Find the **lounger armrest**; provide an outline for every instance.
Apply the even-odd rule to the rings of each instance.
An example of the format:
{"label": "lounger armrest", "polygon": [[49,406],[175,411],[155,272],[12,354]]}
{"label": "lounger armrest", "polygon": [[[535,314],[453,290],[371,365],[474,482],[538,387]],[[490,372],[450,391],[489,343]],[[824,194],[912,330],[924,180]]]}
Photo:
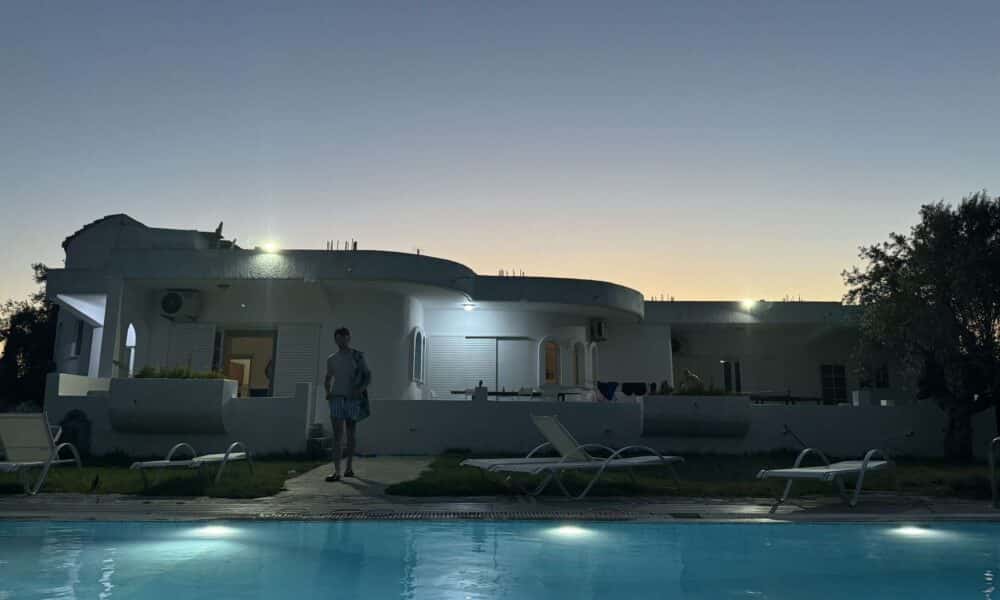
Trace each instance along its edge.
{"label": "lounger armrest", "polygon": [[540,444],[533,449],[527,454],[525,458],[531,458],[538,452],[547,447],[551,447],[551,443],[546,441]]}
{"label": "lounger armrest", "polygon": [[182,448],[187,450],[191,454],[191,458],[197,457],[198,455],[195,449],[189,444],[185,442],[180,442],[172,447],[168,453],[165,459],[168,461],[172,460],[175,453]]}
{"label": "lounger armrest", "polygon": [[229,445],[225,453],[223,458],[223,462],[228,461],[230,455],[238,448],[242,448],[242,450],[245,454],[249,462],[251,459],[251,453],[249,449],[246,444],[240,441],[235,441]]}
{"label": "lounger armrest", "polygon": [[829,466],[831,464],[827,456],[819,449],[810,447],[801,451],[794,463],[793,468],[798,468],[806,457],[810,454],[814,454],[818,455],[825,465]]}
{"label": "lounger armrest", "polygon": [[62,431],[62,426],[51,426],[50,424],[49,428],[50,434],[52,438],[53,443],[57,443],[61,437]]}
{"label": "lounger armrest", "polygon": [[54,461],[60,460],[59,453],[65,448],[69,448],[71,452],[73,460],[75,461],[78,467],[82,467],[82,462],[77,448],[71,443],[67,442],[64,442],[57,445],[54,450],[53,457]]}
{"label": "lounger armrest", "polygon": [[891,462],[887,453],[882,450],[877,448],[869,449],[863,458],[861,470],[863,472],[868,469],[868,465],[875,456],[876,455],[881,456],[881,459],[887,462]]}

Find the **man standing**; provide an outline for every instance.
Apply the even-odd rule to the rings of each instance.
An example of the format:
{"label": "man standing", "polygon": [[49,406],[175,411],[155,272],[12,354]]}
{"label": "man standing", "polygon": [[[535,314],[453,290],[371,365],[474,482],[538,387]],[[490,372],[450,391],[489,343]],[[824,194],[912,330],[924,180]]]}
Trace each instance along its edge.
{"label": "man standing", "polygon": [[371,374],[363,353],[350,347],[351,333],[345,326],[335,330],[334,336],[338,351],[328,357],[325,381],[326,396],[329,402],[334,441],[333,454],[334,472],[326,477],[326,481],[339,481],[341,477],[342,444],[345,428],[347,437],[345,477],[353,477],[353,458],[356,446],[356,423],[367,416],[367,388],[371,381]]}

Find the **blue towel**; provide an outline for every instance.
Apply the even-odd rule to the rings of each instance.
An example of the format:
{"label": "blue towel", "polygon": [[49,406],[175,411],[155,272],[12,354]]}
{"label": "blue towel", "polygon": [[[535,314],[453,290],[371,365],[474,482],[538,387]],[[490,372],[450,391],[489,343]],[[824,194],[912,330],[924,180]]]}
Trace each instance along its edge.
{"label": "blue towel", "polygon": [[613,401],[615,392],[617,388],[618,384],[617,382],[601,382],[597,382],[597,387],[599,392],[603,397],[609,401]]}

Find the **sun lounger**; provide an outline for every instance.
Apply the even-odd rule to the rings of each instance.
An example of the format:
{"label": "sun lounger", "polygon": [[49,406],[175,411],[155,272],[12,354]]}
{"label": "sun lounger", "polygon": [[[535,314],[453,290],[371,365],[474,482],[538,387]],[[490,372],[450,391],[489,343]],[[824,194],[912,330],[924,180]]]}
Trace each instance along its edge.
{"label": "sun lounger", "polygon": [[[215,483],[219,482],[226,465],[230,462],[245,461],[248,465],[251,475],[254,471],[251,453],[244,443],[238,441],[231,443],[224,453],[199,455],[189,443],[181,442],[173,446],[168,453],[165,459],[135,462],[130,466],[130,470],[138,470],[143,478],[144,486],[149,487],[145,471],[151,469],[201,469],[206,466],[218,464],[219,467],[215,477]],[[190,454],[190,458],[178,459],[173,456],[182,448]],[[240,447],[243,451],[234,451]]]}
{"label": "sun lounger", "polygon": [[[853,508],[859,500],[865,473],[893,468],[893,464],[882,450],[872,449],[867,452],[862,460],[853,460],[831,463],[823,452],[814,448],[807,448],[799,454],[792,468],[778,469],[762,469],[756,476],[759,480],[774,479],[782,479],[787,480],[783,495],[775,502],[770,511],[773,514],[781,504],[785,502],[790,494],[793,482],[797,480],[809,480],[831,482],[835,484],[841,497]],[[855,489],[852,497],[848,498],[842,478],[857,475]],[[800,466],[808,454],[816,454],[825,463],[819,466],[805,467]],[[877,455],[881,456],[881,460],[872,460]]]}
{"label": "sun lounger", "polygon": [[[79,470],[82,466],[78,452],[73,444],[66,442],[58,443],[62,432],[60,427],[54,430],[49,424],[47,413],[33,413],[29,414],[0,414],[0,441],[5,449],[6,457],[5,461],[0,463],[0,472],[17,472],[26,494],[33,495],[38,492],[46,480],[49,470],[54,465],[75,463]],[[37,479],[32,485],[27,476],[27,472],[34,468],[42,469]],[[60,453],[68,448],[73,458],[60,458]]]}
{"label": "sun lounger", "polygon": [[[535,448],[524,458],[490,459],[466,459],[461,465],[479,468],[485,471],[508,473],[508,481],[512,481],[511,474],[543,475],[543,481],[533,490],[522,489],[526,494],[534,496],[540,494],[553,480],[565,496],[576,500],[586,496],[606,470],[627,470],[631,476],[633,467],[667,466],[676,481],[677,477],[672,465],[684,461],[680,456],[664,456],[655,450],[644,446],[629,446],[616,450],[600,444],[580,444],[561,423],[556,416],[531,416],[533,422],[545,438],[545,442]],[[570,493],[561,480],[562,473],[569,470],[595,473],[583,491],[576,495]],[[534,455],[547,448],[555,449],[559,457],[539,457]],[[608,457],[594,457],[587,450],[600,450],[607,453]],[[643,451],[649,454],[638,456],[623,456],[630,451]]]}

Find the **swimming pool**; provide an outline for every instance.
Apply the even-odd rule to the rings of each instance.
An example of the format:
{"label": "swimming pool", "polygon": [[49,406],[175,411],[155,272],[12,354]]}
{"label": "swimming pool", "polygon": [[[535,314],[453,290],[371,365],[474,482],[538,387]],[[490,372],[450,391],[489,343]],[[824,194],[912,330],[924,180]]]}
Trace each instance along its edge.
{"label": "swimming pool", "polygon": [[1000,524],[793,524],[466,522],[41,522],[0,521],[0,598],[137,598],[141,599],[312,598],[344,599],[433,598],[437,599],[694,598],[814,599],[819,598],[991,598],[1000,556]]}

